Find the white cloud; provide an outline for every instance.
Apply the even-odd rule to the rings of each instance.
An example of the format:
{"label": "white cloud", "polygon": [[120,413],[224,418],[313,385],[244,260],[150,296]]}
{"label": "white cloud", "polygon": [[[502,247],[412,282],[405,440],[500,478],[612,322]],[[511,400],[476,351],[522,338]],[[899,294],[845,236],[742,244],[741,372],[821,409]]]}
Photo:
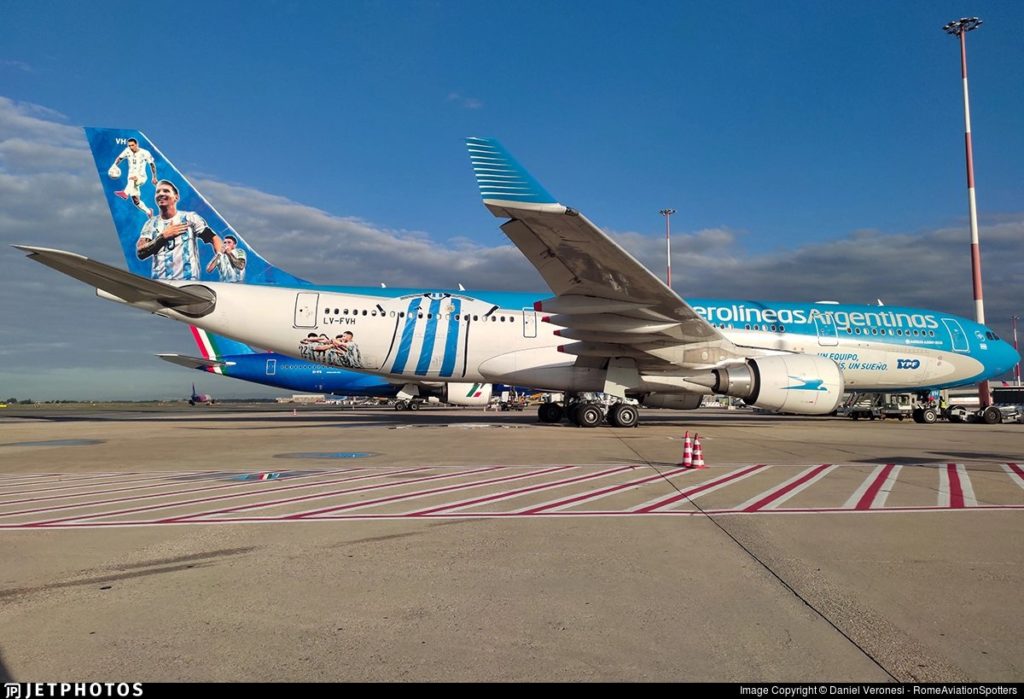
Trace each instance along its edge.
{"label": "white cloud", "polygon": [[450,92],[447,98],[447,102],[453,102],[466,109],[475,110],[482,109],[484,105],[482,101],[475,97],[466,97],[454,92]]}

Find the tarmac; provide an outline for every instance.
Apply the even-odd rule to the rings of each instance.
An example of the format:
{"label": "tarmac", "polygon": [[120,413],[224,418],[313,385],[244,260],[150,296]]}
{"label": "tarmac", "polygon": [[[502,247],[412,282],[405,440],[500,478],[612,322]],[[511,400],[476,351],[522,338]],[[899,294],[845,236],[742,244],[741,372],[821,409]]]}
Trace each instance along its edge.
{"label": "tarmac", "polygon": [[[428,407],[418,412],[220,405],[210,406],[14,406],[0,411],[0,674],[3,681],[519,682],[1020,682],[1024,676],[1024,546],[1024,425],[962,425],[757,415],[748,410],[642,411],[639,429],[585,428],[539,424],[534,413]],[[680,469],[685,434],[699,433],[707,469]]]}

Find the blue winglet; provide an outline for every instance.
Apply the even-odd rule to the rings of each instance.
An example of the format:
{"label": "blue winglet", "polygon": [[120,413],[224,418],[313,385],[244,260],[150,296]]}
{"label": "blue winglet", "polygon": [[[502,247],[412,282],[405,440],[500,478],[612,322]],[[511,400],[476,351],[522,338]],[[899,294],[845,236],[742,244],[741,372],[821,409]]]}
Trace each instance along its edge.
{"label": "blue winglet", "polygon": [[538,204],[556,204],[557,200],[540,185],[502,146],[496,139],[471,137],[466,141],[482,198],[486,201],[491,200]]}

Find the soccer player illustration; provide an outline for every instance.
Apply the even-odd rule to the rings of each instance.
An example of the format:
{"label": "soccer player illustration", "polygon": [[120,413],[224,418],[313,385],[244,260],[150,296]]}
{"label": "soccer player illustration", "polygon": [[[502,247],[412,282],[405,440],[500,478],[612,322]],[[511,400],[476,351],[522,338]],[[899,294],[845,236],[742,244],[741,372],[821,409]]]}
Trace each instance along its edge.
{"label": "soccer player illustration", "polygon": [[353,368],[360,368],[362,364],[361,356],[358,346],[353,342],[354,336],[351,331],[347,331],[335,337],[331,344],[332,348],[328,355],[328,361],[333,364],[344,367]]}
{"label": "soccer player illustration", "polygon": [[152,184],[157,185],[157,174],[154,159],[149,151],[139,147],[137,139],[130,137],[127,141],[127,146],[118,156],[108,171],[108,176],[114,179],[119,179],[122,175],[119,163],[123,160],[127,160],[128,166],[128,174],[125,189],[113,192],[119,197],[126,200],[130,199],[134,205],[146,214],[147,218],[152,217],[152,210],[142,203],[141,194],[142,185],[147,181],[146,165],[149,166],[152,176]]}
{"label": "soccer player illustration", "polygon": [[213,247],[218,256],[224,248],[221,238],[210,229],[205,220],[198,213],[177,210],[179,195],[177,187],[169,180],[160,180],[156,185],[155,201],[159,211],[158,215],[150,217],[142,227],[136,246],[137,257],[142,260],[152,257],[152,279],[200,280],[201,265],[198,241],[202,240]]}
{"label": "soccer player illustration", "polygon": [[206,268],[206,273],[212,273],[215,268],[219,271],[220,281],[227,282],[244,282],[246,261],[246,251],[237,247],[237,239],[232,235],[228,234],[223,237],[223,245],[221,250],[210,262]]}

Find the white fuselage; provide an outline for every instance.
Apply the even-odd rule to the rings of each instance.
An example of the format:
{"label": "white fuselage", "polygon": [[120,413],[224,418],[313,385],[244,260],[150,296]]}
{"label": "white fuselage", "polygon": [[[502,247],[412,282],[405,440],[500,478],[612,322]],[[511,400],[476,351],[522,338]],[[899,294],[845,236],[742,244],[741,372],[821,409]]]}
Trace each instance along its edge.
{"label": "white fuselage", "polygon": [[[214,312],[200,318],[190,318],[175,311],[136,303],[143,308],[244,342],[252,346],[303,359],[381,375],[397,381],[497,382],[566,391],[601,391],[605,383],[605,369],[576,366],[576,356],[558,350],[568,342],[554,333],[558,326],[543,321],[544,315],[528,306],[525,294],[519,307],[503,308],[461,292],[413,293],[395,297],[263,286],[203,283],[218,295]],[[751,357],[794,352],[817,355],[836,361],[849,390],[913,389],[966,382],[981,373],[986,366],[968,351],[949,351],[950,337],[940,322],[939,330],[896,336],[894,331],[864,329],[848,336],[834,330],[823,334],[811,328],[756,327],[716,323],[724,335]],[[679,364],[681,373],[707,370],[719,364],[713,351],[702,361]],[[670,382],[647,376],[637,390],[672,392]]]}

